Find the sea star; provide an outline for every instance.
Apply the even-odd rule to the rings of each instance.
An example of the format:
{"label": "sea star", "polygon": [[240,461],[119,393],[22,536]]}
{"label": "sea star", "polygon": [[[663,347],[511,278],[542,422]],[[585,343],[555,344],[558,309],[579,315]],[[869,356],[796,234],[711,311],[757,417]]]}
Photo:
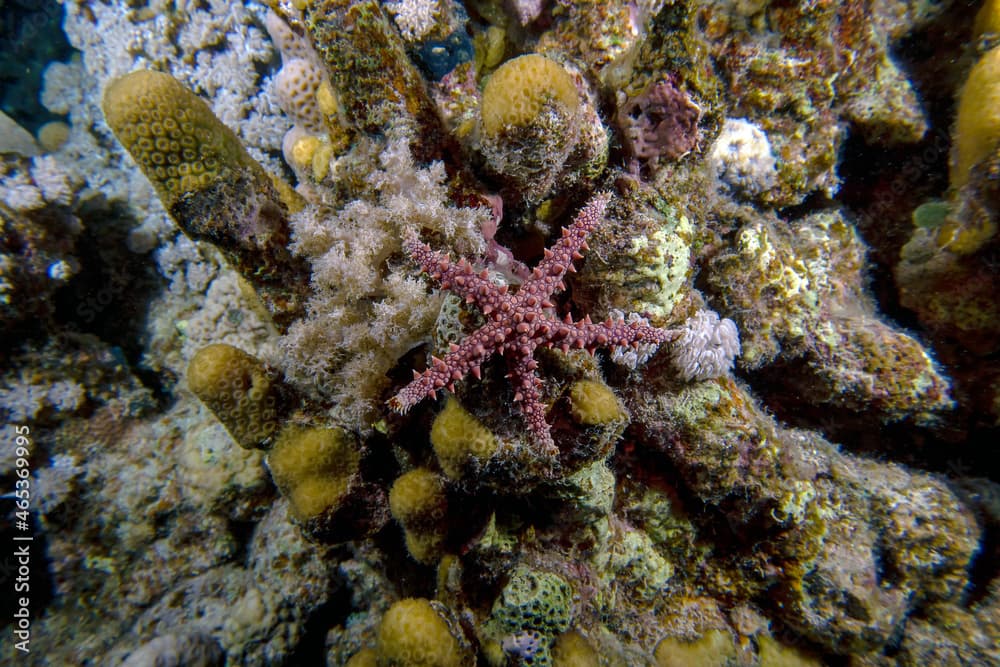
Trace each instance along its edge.
{"label": "sea star", "polygon": [[506,358],[509,378],[515,390],[514,398],[542,455],[551,458],[559,454],[550,432],[539,390],[542,383],[535,372],[538,365],[533,353],[537,347],[558,348],[565,352],[571,349],[587,349],[592,355],[597,347],[631,347],[668,342],[677,336],[675,332],[654,327],[640,320],[592,322],[589,316],[575,322],[568,313],[562,320],[553,314],[552,294],[566,288],[563,279],[567,271],[575,271],[573,261],[583,258],[581,252],[587,249],[586,238],[601,223],[610,195],[602,192],[588,202],[554,245],[544,251],[544,258],[532,271],[530,277],[510,294],[507,285],[497,285],[490,281],[486,269],[477,274],[464,257],[453,263],[450,257],[413,238],[404,241],[404,249],[442,287],[474,303],[488,321],[449,350],[443,359],[432,356],[431,367],[421,373],[414,371],[414,379],[389,400],[389,406],[401,414],[442,388],[454,391],[454,382],[471,374],[479,380],[481,365],[497,352]]}

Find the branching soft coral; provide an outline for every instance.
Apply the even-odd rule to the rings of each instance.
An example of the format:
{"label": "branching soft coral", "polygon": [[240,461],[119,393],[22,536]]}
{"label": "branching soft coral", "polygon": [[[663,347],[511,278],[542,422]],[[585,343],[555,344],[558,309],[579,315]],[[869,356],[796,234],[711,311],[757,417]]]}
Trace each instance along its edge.
{"label": "branching soft coral", "polygon": [[352,201],[335,213],[315,203],[293,217],[294,251],[312,261],[314,295],[308,305],[309,316],[295,323],[283,339],[286,375],[295,383],[314,388],[325,398],[336,403],[336,416],[349,425],[365,430],[375,415],[377,397],[386,385],[385,375],[408,350],[424,342],[440,310],[440,295],[428,295],[420,279],[391,271],[390,258],[401,253],[403,237],[424,230],[438,233],[444,241],[470,255],[479,257],[487,247],[480,230],[490,221],[489,209],[457,208],[449,204],[443,165],[439,162],[420,169],[411,158],[406,133],[398,132],[380,155],[380,166],[367,176],[368,196]]}

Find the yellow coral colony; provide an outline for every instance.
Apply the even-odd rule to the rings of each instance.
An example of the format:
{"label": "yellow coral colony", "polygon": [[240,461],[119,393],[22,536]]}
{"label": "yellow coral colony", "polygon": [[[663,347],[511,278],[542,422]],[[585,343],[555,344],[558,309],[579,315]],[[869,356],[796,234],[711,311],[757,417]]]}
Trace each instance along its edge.
{"label": "yellow coral colony", "polygon": [[282,431],[268,457],[268,464],[273,478],[279,489],[289,500],[293,516],[300,521],[307,521],[339,506],[359,468],[360,456],[352,437],[339,429],[289,426]]}
{"label": "yellow coral colony", "polygon": [[457,399],[449,397],[445,407],[433,422],[430,437],[433,448],[442,469],[447,476],[454,480],[460,479],[468,468],[476,464],[482,466],[496,451],[499,445],[493,434],[472,415],[461,406]]}
{"label": "yellow coral colony", "polygon": [[213,344],[202,349],[194,355],[188,366],[187,379],[190,390],[216,415],[239,445],[245,448],[266,448],[277,431],[280,391],[273,374],[259,360],[237,348],[224,344]]}
{"label": "yellow coral colony", "polygon": [[957,188],[967,184],[971,169],[990,155],[1000,142],[1000,46],[987,52],[972,68],[962,90],[959,101],[955,129],[955,147],[951,173],[951,185]]}
{"label": "yellow coral colony", "polygon": [[383,617],[378,633],[376,652],[378,666],[383,667],[463,667],[474,664],[474,660],[454,636],[449,625],[428,600],[417,598],[407,598],[394,603]]}
{"label": "yellow coral colony", "polygon": [[141,69],[121,77],[109,84],[104,93],[103,108],[107,123],[155,187],[166,208],[170,210],[182,195],[204,189],[219,181],[232,177],[238,170],[245,170],[266,181],[267,177],[260,165],[250,157],[235,134],[219,121],[205,102],[168,74]]}
{"label": "yellow coral colony", "polygon": [[557,104],[569,116],[574,116],[579,105],[579,95],[572,79],[563,67],[547,57],[535,54],[530,54],[515,58],[505,63],[493,73],[483,90],[481,118],[481,130],[485,135],[495,136],[508,127],[521,127],[531,124],[547,104]]}
{"label": "yellow coral colony", "polygon": [[624,419],[626,414],[623,408],[612,390],[605,384],[591,380],[579,380],[572,385],[569,391],[571,406],[571,412],[577,423],[586,426],[605,424]]}
{"label": "yellow coral colony", "polygon": [[106,87],[102,104],[107,123],[149,179],[169,213],[189,237],[214,243],[233,267],[251,284],[276,325],[282,329],[302,314],[308,294],[309,266],[289,250],[290,229],[286,212],[302,206],[297,193],[278,179],[272,179],[244,148],[235,134],[215,116],[206,103],[168,74],[140,69],[117,79]]}
{"label": "yellow coral colony", "polygon": [[406,544],[411,556],[418,562],[425,564],[433,564],[440,559],[447,530],[446,512],[447,504],[443,479],[437,474],[426,468],[417,468],[402,475],[394,482],[389,495],[390,510],[392,515],[403,527]]}

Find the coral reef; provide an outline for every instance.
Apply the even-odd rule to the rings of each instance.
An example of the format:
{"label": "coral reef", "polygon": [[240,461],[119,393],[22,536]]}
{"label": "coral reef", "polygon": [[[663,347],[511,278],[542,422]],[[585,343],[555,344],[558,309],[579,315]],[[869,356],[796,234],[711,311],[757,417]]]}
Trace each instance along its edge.
{"label": "coral reef", "polygon": [[455,667],[998,663],[1000,475],[993,456],[1000,420],[997,86],[998,2],[985,0],[974,17],[953,1],[920,3],[613,0],[292,0],[99,2],[64,0],[63,33],[79,53],[45,67],[37,122],[0,115],[0,410],[6,420],[0,474],[3,537],[31,534],[31,651],[47,664],[380,665]]}

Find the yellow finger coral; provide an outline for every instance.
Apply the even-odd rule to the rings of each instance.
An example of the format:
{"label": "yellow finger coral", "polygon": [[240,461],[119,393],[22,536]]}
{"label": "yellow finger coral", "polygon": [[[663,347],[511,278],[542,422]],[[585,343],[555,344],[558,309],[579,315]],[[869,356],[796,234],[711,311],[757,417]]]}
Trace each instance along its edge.
{"label": "yellow finger coral", "polygon": [[304,261],[290,254],[290,230],[286,211],[301,206],[301,200],[291,187],[271,177],[246,151],[233,131],[220,121],[205,102],[168,74],[141,69],[114,80],[104,91],[103,106],[106,121],[155,188],[162,202],[181,228],[192,238],[213,243],[233,266],[252,285],[279,327],[285,327],[303,311],[308,292],[309,270]]}
{"label": "yellow finger coral", "polygon": [[955,149],[951,172],[951,185],[957,188],[968,182],[970,170],[989,156],[1000,141],[1000,48],[994,48],[986,53],[972,68],[962,90],[959,101],[955,127]]}
{"label": "yellow finger coral", "polygon": [[166,208],[170,210],[180,197],[188,193],[202,190],[243,170],[251,172],[265,182],[267,177],[263,170],[244,149],[237,136],[217,118],[205,102],[168,74],[140,69],[115,80],[105,90],[103,100],[105,119],[119,140],[132,156],[157,190]]}
{"label": "yellow finger coral", "polygon": [[436,522],[443,518],[447,505],[443,481],[440,476],[426,468],[418,468],[401,475],[393,484],[390,493],[390,509],[394,518],[406,527]]}
{"label": "yellow finger coral", "polygon": [[214,344],[201,349],[190,361],[187,372],[188,387],[220,420],[239,445],[247,449],[268,447],[277,431],[283,399],[277,374],[254,357],[233,346],[222,344]]}
{"label": "yellow finger coral", "polygon": [[1000,33],[1000,0],[986,0],[977,14],[974,24],[973,35],[977,38],[984,36],[991,33]]}

